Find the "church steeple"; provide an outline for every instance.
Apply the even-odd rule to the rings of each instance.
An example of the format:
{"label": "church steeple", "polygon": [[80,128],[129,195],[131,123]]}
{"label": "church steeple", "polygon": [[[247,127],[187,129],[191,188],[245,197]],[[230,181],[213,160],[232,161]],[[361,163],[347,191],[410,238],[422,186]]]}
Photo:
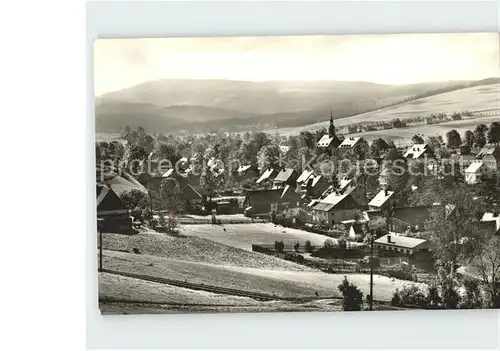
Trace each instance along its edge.
{"label": "church steeple", "polygon": [[333,121],[332,111],[330,111],[330,117],[329,134],[330,139],[336,135],[335,127]]}

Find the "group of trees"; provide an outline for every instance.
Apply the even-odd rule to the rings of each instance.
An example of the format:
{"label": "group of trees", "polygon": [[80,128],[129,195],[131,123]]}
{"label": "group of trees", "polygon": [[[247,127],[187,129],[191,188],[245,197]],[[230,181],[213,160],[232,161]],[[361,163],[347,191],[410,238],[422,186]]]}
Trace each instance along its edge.
{"label": "group of trees", "polygon": [[363,131],[372,131],[384,129],[399,128],[404,128],[411,125],[412,126],[420,124],[436,124],[445,122],[451,120],[460,120],[464,117],[471,117],[473,112],[467,111],[462,111],[460,112],[454,112],[450,115],[443,113],[432,114],[426,117],[422,116],[418,116],[406,118],[402,120],[398,118],[394,118],[387,122],[380,121],[369,123],[362,123],[356,124],[349,126],[352,128],[354,125],[356,132]]}
{"label": "group of trees", "polygon": [[492,210],[492,204],[487,201],[480,189],[474,189],[465,185],[458,185],[446,189],[435,187],[430,190],[433,198],[429,201],[438,201],[441,205],[439,209],[433,212],[431,219],[426,224],[426,228],[429,232],[431,242],[436,246],[433,251],[436,261],[437,283],[441,290],[444,302],[448,307],[457,305],[458,294],[457,289],[459,284],[457,272],[457,267],[466,267],[482,284],[486,293],[485,306],[499,307],[500,285],[499,277],[500,269],[500,238],[492,236],[491,232],[483,229],[480,220],[484,212]]}
{"label": "group of trees", "polygon": [[465,132],[463,138],[460,135],[455,129],[449,131],[446,135],[448,148],[455,149],[464,144],[471,148],[479,148],[483,147],[487,143],[491,143],[495,144],[500,142],[500,122],[493,122],[488,126],[483,124],[479,124],[474,130],[475,131],[468,130]]}

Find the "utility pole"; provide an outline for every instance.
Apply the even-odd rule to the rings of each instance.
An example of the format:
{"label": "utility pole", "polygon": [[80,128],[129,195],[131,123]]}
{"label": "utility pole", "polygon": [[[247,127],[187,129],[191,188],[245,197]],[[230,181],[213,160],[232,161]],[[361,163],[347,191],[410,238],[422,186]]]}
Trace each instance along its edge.
{"label": "utility pole", "polygon": [[102,227],[104,220],[105,219],[99,218],[98,217],[98,221],[97,225],[99,234],[99,266],[98,271],[101,272],[102,272],[103,256],[102,252],[103,248],[102,239]]}
{"label": "utility pole", "polygon": [[370,292],[369,305],[369,309],[370,311],[373,310],[373,248],[374,244],[373,231],[370,236]]}

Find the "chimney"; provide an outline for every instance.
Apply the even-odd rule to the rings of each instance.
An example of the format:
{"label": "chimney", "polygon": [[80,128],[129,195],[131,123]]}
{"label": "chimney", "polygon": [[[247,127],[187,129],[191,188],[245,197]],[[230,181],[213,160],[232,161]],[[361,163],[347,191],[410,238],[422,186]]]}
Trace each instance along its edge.
{"label": "chimney", "polygon": [[391,235],[387,235],[387,243],[391,243]]}
{"label": "chimney", "polygon": [[384,189],[385,196],[388,196],[388,190],[386,189]]}

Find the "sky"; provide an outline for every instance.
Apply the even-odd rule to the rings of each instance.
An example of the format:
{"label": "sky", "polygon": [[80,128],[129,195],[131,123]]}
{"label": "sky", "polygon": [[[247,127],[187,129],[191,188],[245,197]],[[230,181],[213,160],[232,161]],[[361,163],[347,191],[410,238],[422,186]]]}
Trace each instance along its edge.
{"label": "sky", "polygon": [[423,82],[457,80],[473,80],[499,76],[499,38],[497,33],[471,33],[467,34],[409,34],[387,35],[324,36],[240,37],[157,38],[139,39],[99,39],[94,42],[94,91],[96,96],[130,87],[148,81],[164,79],[219,79],[253,81],[284,80],[318,80],[363,81],[385,84],[407,84]]}

